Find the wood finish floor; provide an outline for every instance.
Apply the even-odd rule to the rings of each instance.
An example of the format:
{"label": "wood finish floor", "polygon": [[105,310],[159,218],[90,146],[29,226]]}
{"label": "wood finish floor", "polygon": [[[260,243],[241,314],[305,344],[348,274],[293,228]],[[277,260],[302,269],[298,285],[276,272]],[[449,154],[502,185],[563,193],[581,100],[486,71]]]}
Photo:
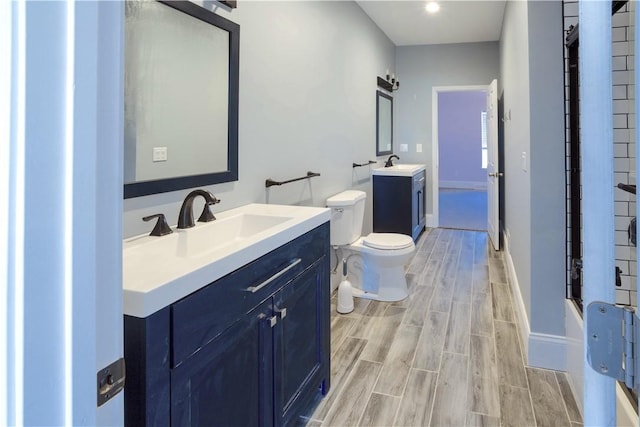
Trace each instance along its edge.
{"label": "wood finish floor", "polygon": [[416,252],[407,272],[410,295],[405,301],[390,304],[355,298],[355,310],[346,316],[335,313],[335,295],[333,300],[331,331],[331,389],[308,420],[310,426],[580,426],[582,421],[564,373],[526,367],[523,362],[522,349],[502,254],[488,248],[486,233],[443,229],[427,229],[418,242]]}

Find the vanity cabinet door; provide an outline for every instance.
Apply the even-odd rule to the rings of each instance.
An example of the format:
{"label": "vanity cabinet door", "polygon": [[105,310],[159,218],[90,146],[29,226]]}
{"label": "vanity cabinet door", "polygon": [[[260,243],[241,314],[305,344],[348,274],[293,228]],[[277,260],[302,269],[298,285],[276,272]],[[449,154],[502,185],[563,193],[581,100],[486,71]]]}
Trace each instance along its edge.
{"label": "vanity cabinet door", "polygon": [[425,226],[426,219],[425,210],[425,192],[426,188],[425,181],[425,172],[423,171],[413,177],[413,192],[412,215],[412,236],[415,241]]}
{"label": "vanity cabinet door", "polygon": [[306,410],[317,395],[317,388],[319,383],[323,394],[327,394],[329,387],[329,358],[330,354],[329,311],[329,290],[327,284],[328,265],[324,256],[320,260],[274,295],[274,312],[279,318],[279,322],[274,331],[275,335],[275,403],[277,418],[276,425],[298,424],[296,418],[300,415],[307,415]]}
{"label": "vanity cabinet door", "polygon": [[272,426],[274,417],[273,410],[273,392],[270,386],[273,380],[273,333],[271,323],[271,299],[268,299],[212,341],[198,351],[183,363],[171,371],[171,426]]}

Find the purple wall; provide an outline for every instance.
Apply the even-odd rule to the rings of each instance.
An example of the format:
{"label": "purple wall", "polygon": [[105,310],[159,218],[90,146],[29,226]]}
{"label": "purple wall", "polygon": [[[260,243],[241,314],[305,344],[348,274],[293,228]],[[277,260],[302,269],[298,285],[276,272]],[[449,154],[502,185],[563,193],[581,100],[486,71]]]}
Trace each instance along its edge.
{"label": "purple wall", "polygon": [[439,170],[439,178],[441,187],[443,181],[476,182],[486,184],[486,170],[481,167],[482,156],[481,145],[481,112],[486,110],[486,93],[481,91],[467,91],[465,92],[443,92],[438,94]]}

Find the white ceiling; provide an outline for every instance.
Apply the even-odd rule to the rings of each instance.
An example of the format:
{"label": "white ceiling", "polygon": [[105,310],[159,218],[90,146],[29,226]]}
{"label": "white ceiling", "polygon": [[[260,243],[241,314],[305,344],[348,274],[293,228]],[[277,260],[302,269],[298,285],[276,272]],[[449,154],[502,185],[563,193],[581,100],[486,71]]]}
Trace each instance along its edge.
{"label": "white ceiling", "polygon": [[506,0],[477,0],[473,1],[445,0],[439,0],[440,10],[434,14],[429,14],[425,9],[426,1],[412,1],[398,0],[392,1],[360,0],[356,1],[360,6],[393,42],[396,46],[493,41],[499,40]]}

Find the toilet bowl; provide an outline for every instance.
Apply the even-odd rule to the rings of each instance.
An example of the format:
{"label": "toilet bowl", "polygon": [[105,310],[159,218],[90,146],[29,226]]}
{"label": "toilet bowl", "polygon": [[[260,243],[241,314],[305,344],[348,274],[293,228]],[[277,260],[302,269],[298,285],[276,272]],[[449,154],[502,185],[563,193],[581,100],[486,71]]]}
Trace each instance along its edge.
{"label": "toilet bowl", "polygon": [[389,302],[402,300],[408,296],[408,291],[404,267],[415,251],[415,244],[410,236],[394,233],[371,233],[366,236],[360,236],[364,213],[364,203],[366,196],[365,192],[349,190],[338,194],[327,199],[327,206],[332,209],[331,222],[331,244],[342,251],[341,257],[347,259],[349,280],[353,288],[353,296],[357,297]]}

